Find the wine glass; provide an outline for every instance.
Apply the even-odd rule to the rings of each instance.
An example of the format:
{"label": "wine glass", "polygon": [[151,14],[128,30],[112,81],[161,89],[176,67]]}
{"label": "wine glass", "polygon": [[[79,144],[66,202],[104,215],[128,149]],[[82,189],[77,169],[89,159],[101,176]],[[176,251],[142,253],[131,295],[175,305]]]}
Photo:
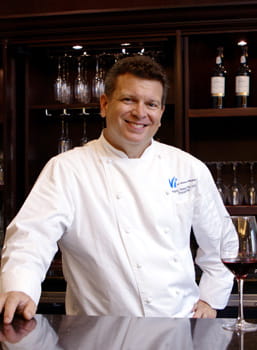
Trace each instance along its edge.
{"label": "wine glass", "polygon": [[62,153],[72,148],[72,142],[69,136],[68,118],[70,115],[65,108],[60,116],[61,116],[61,135],[59,139],[58,140],[58,153]]}
{"label": "wine glass", "polygon": [[232,331],[253,331],[257,330],[257,324],[250,323],[245,321],[243,311],[243,283],[249,273],[254,273],[257,266],[257,226],[255,216],[229,216],[225,218],[227,225],[233,224],[236,232],[237,244],[231,243],[229,244],[222,241],[220,253],[221,255],[221,259],[224,264],[234,275],[238,284],[239,301],[238,316],[236,322],[224,324],[222,328]]}
{"label": "wine glass", "polygon": [[95,75],[92,84],[92,92],[93,96],[95,99],[99,100],[100,96],[104,93],[104,86],[105,88],[104,81],[104,71],[103,69],[100,65],[100,57],[98,56],[96,56],[96,66]]}
{"label": "wine glass", "polygon": [[233,176],[233,181],[231,187],[230,185],[229,194],[229,204],[232,205],[240,205],[243,203],[244,193],[243,187],[239,182],[237,176],[237,172],[238,162],[232,162]]}
{"label": "wine glass", "polygon": [[89,92],[88,85],[86,79],[86,70],[84,70],[84,74],[83,74],[81,62],[81,57],[78,58],[77,76],[74,83],[74,96],[76,101],[84,103],[88,103],[89,101]]}
{"label": "wine glass", "polygon": [[247,195],[246,193],[247,199],[246,197],[247,203],[247,204],[252,205],[253,205],[257,204],[257,185],[254,180],[254,168],[255,162],[249,162],[250,172],[250,178],[249,185],[247,189]]}
{"label": "wine glass", "polygon": [[79,115],[81,115],[83,119],[83,131],[82,136],[80,140],[80,144],[81,146],[85,145],[88,141],[87,135],[86,118],[86,117],[90,115],[90,113],[86,112],[86,108],[83,108],[82,111],[83,112]]}
{"label": "wine glass", "polygon": [[216,180],[216,186],[219,192],[224,203],[226,203],[228,193],[227,192],[227,187],[223,184],[222,175],[222,170],[223,162],[216,162],[216,175],[217,173]]}
{"label": "wine glass", "polygon": [[59,56],[58,60],[57,77],[54,83],[54,89],[55,99],[59,102],[63,101],[62,100],[62,70],[61,59]]}
{"label": "wine glass", "polygon": [[69,104],[71,101],[71,85],[69,77],[69,66],[68,57],[66,54],[63,59],[59,58],[58,61],[57,77],[54,84],[55,98],[57,101],[65,104]]}

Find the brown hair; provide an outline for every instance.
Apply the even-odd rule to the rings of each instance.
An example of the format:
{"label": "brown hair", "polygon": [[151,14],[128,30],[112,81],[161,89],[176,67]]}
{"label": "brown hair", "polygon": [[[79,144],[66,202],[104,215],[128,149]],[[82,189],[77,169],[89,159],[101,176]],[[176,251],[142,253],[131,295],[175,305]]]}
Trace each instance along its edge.
{"label": "brown hair", "polygon": [[127,57],[119,60],[114,64],[108,72],[106,76],[105,83],[105,93],[107,96],[111,96],[116,86],[117,77],[124,74],[129,73],[135,76],[140,78],[159,81],[163,85],[163,90],[162,105],[164,105],[167,97],[168,83],[166,74],[161,66],[151,58],[148,56],[143,56],[139,55],[137,56]]}

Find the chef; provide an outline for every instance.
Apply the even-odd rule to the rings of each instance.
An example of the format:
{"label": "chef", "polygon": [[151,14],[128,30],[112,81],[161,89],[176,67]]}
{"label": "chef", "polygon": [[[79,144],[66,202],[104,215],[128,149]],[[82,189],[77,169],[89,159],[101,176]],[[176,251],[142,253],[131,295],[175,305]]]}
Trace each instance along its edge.
{"label": "chef", "polygon": [[[225,308],[232,288],[233,276],[223,265],[220,259],[220,246],[233,243],[236,239],[234,230],[224,224],[224,217],[228,215],[209,171],[203,163],[184,151],[155,141],[154,137],[161,124],[167,92],[167,79],[161,67],[148,56],[135,56],[119,60],[110,70],[105,81],[105,93],[100,97],[101,116],[106,119],[106,127],[98,139],[52,158],[45,166],[23,206],[8,227],[3,250],[0,283],[0,310],[3,314],[5,323],[11,323],[15,312],[22,314],[25,319],[30,319],[34,316],[40,297],[42,281],[59,246],[62,253],[64,276],[67,282],[66,301],[66,311],[70,316],[79,314],[157,317],[216,317],[216,309]],[[194,263],[190,247],[190,236],[192,228],[199,247],[195,261],[202,270],[200,284],[196,283]]]}

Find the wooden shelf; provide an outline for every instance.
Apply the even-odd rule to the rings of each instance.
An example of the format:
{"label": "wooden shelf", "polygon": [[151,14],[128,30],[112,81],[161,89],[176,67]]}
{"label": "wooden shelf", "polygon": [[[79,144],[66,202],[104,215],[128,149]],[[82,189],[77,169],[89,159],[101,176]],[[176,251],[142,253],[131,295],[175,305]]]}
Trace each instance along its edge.
{"label": "wooden shelf", "polygon": [[250,206],[246,205],[238,205],[236,206],[226,205],[226,207],[230,215],[257,215],[257,205]]}
{"label": "wooden shelf", "polygon": [[31,105],[30,108],[32,110],[38,110],[43,109],[54,110],[73,109],[83,109],[81,108],[90,109],[99,109],[99,103],[89,103],[85,105],[86,104],[61,104],[56,103],[52,104],[36,105]]}
{"label": "wooden shelf", "polygon": [[214,109],[189,109],[187,115],[188,118],[198,118],[219,117],[242,117],[247,116],[257,117],[257,107],[249,107],[245,108],[234,108]]}

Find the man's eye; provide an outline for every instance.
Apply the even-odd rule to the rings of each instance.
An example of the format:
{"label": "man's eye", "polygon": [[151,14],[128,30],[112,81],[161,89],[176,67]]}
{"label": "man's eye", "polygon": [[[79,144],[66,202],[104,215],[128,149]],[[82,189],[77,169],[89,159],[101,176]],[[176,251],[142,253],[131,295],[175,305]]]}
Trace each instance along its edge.
{"label": "man's eye", "polygon": [[126,103],[131,103],[132,101],[132,99],[127,97],[125,98],[123,98],[122,101]]}
{"label": "man's eye", "polygon": [[160,106],[156,103],[152,103],[154,102],[150,103],[149,102],[148,106],[153,109],[156,109]]}

